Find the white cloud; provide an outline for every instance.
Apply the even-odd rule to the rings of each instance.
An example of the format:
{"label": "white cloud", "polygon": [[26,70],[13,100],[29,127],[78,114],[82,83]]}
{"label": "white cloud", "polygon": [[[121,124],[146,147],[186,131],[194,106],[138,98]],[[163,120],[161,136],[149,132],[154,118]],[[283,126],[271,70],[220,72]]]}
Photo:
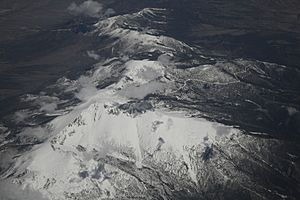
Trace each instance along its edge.
{"label": "white cloud", "polygon": [[48,138],[46,137],[49,137],[48,132],[46,129],[46,128],[39,127],[33,128],[30,127],[23,129],[23,131],[18,135],[20,140],[25,143],[33,143],[39,141],[39,142],[44,140]]}
{"label": "white cloud", "polygon": [[23,110],[16,112],[14,118],[15,116],[14,121],[18,123],[23,122],[29,117],[30,117],[30,114],[27,112],[29,111]]}
{"label": "white cloud", "polygon": [[[52,96],[43,95],[41,96],[35,96],[31,95],[27,97],[23,99],[23,100],[27,102],[31,102],[35,105],[39,106],[39,111],[47,113],[53,113],[55,112],[57,108],[59,103],[60,103],[60,99],[56,97]],[[30,115],[24,111],[22,112],[18,112],[15,114],[16,118],[15,120],[18,122],[20,122],[29,117]]]}
{"label": "white cloud", "polygon": [[79,5],[73,2],[68,8],[68,9],[72,14],[77,15],[83,15],[91,17],[100,17],[103,12],[103,5],[96,1],[90,0],[88,0]]}
{"label": "white cloud", "polygon": [[288,107],[285,109],[287,109],[289,116],[291,116],[299,112],[296,108],[292,107]]}
{"label": "white cloud", "polygon": [[78,81],[79,83],[79,88],[80,88],[79,92],[74,95],[80,100],[83,101],[88,101],[89,99],[90,98],[96,94],[97,94],[97,89],[93,82],[90,78],[86,76],[81,76]]}
{"label": "white cloud", "polygon": [[97,90],[95,86],[91,85],[86,85],[88,86],[85,86],[77,93],[75,95],[79,100],[84,101],[88,101],[89,99],[90,98],[96,94],[97,94]]}
{"label": "white cloud", "polygon": [[172,55],[167,54],[163,54],[159,56],[157,60],[159,62],[163,65],[166,66],[174,65],[174,62],[172,60]]}
{"label": "white cloud", "polygon": [[99,55],[94,52],[96,51],[87,51],[87,55],[91,58],[96,59],[94,60],[99,60],[100,58],[100,56]]}
{"label": "white cloud", "polygon": [[104,15],[106,16],[110,16],[114,14],[115,14],[115,12],[112,8],[108,8],[105,12]]}

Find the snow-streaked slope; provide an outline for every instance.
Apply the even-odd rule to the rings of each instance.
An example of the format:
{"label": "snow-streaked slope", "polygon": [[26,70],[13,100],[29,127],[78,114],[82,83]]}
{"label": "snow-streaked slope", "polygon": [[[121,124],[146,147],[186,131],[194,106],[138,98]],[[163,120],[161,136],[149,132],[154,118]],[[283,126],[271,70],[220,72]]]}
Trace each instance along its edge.
{"label": "snow-streaked slope", "polygon": [[[111,194],[119,195],[117,186],[113,185],[118,179],[128,178],[132,180],[135,177],[120,174],[118,169],[114,169],[108,164],[103,163],[98,160],[110,156],[125,162],[130,162],[135,163],[137,169],[147,167],[149,162],[158,163],[162,166],[170,165],[165,169],[165,173],[174,173],[184,167],[186,168],[186,178],[197,184],[197,172],[192,158],[188,149],[195,148],[202,149],[203,153],[206,148],[211,148],[212,144],[218,136],[218,129],[224,125],[212,123],[202,119],[195,119],[187,117],[180,113],[176,113],[160,111],[151,111],[134,117],[129,115],[109,106],[110,102],[105,103],[96,103],[92,104],[86,109],[71,123],[55,136],[25,155],[19,159],[20,167],[17,163],[17,172],[13,175],[18,177],[18,181],[25,185],[30,185],[35,190],[41,191],[54,199],[65,199],[65,192],[79,194],[85,190],[92,190],[95,186],[99,187],[102,191],[107,191]],[[228,134],[238,133],[238,131],[228,127]],[[104,193],[101,197],[106,197]]]}
{"label": "snow-streaked slope", "polygon": [[[137,182],[133,175],[101,160],[110,157],[121,162],[133,163],[137,171],[149,167],[163,167],[162,173],[171,174],[184,173],[186,181],[195,188],[198,184],[196,160],[205,160],[211,157],[213,144],[217,138],[226,137],[240,131],[217,123],[210,122],[204,119],[193,118],[184,112],[170,111],[162,107],[155,108],[151,106],[144,109],[142,104],[137,104],[134,108],[124,110],[124,105],[129,104],[132,99],[142,99],[148,94],[164,92],[171,93],[175,86],[173,82],[165,78],[166,68],[165,64],[159,58],[157,61],[141,60],[126,60],[123,65],[124,69],[119,81],[102,90],[95,90],[91,93],[84,91],[94,87],[93,83],[112,73],[113,65],[103,65],[99,70],[95,70],[92,76],[82,77],[81,81],[87,86],[80,90],[77,95],[82,96],[83,103],[77,106],[70,112],[55,119],[49,123],[47,131],[52,136],[41,144],[36,146],[30,151],[19,157],[14,167],[6,173],[6,177],[13,176],[16,182],[44,194],[51,199],[66,199],[73,195],[78,198],[83,198],[83,193],[87,192],[100,198],[112,197],[121,198],[123,194],[118,190],[122,190],[119,185],[129,180],[137,187],[143,187],[143,183]],[[190,152],[194,147],[201,153],[198,158],[192,158]],[[222,128],[227,130],[225,135],[221,136],[219,132]]]}

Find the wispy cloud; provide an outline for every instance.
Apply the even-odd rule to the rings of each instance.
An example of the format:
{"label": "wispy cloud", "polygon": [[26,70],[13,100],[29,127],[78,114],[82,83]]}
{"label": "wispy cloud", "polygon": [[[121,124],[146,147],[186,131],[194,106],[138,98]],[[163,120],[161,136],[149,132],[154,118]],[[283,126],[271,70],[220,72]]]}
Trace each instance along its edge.
{"label": "wispy cloud", "polygon": [[163,54],[159,56],[157,60],[159,62],[163,65],[166,66],[174,65],[174,62],[172,60],[172,55],[167,54]]}
{"label": "wispy cloud", "polygon": [[114,14],[115,14],[115,12],[112,8],[108,8],[105,12],[104,15],[106,16],[110,16]]}
{"label": "wispy cloud", "polygon": [[0,199],[3,200],[20,200],[18,199],[27,200],[34,200],[32,199],[41,200],[46,200],[46,196],[45,198],[41,193],[34,191],[30,190],[28,187],[24,188],[21,188],[21,186],[12,183],[8,181],[4,181],[0,182]]}
{"label": "wispy cloud", "polygon": [[[22,99],[26,102],[31,102],[35,105],[39,106],[39,111],[47,113],[53,113],[55,112],[57,108],[59,103],[60,103],[60,99],[58,97],[43,95],[37,96],[33,95],[29,95],[25,98]],[[15,116],[21,120],[18,121],[22,121],[23,120],[22,118],[24,115],[24,113],[17,113],[17,116]]]}
{"label": "wispy cloud", "polygon": [[93,81],[93,78],[87,76],[83,76],[78,79],[79,88],[79,92],[75,94],[75,97],[82,101],[88,101],[89,99],[90,98],[96,94],[97,94],[97,90],[98,91]]}
{"label": "wispy cloud", "polygon": [[87,51],[87,55],[91,58],[96,59],[94,60],[99,60],[100,56],[99,55],[94,52],[96,51]]}
{"label": "wispy cloud", "polygon": [[18,123],[23,122],[29,117],[30,117],[30,113],[29,115],[28,111],[24,110],[19,110],[21,111],[17,111],[14,116],[14,121]]}
{"label": "wispy cloud", "polygon": [[21,133],[17,136],[19,136],[19,140],[23,142],[24,143],[32,143],[39,142],[43,141],[49,137],[49,134],[47,128],[38,127],[34,128],[28,127],[24,129],[23,129]]}

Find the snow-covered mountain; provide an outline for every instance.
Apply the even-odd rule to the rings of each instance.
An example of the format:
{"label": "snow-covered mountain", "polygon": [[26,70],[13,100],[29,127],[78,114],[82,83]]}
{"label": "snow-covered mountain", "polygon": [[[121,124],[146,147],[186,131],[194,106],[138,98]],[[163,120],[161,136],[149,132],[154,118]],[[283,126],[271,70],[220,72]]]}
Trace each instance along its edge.
{"label": "snow-covered mountain", "polygon": [[[88,34],[101,38],[101,43],[108,44],[103,47],[95,41],[95,48],[90,50],[88,55],[98,60],[91,70],[77,80],[62,79],[39,95],[27,95],[23,100],[35,105],[36,109],[19,111],[15,114],[25,122],[35,121],[37,115],[41,118],[52,117],[40,127],[33,123],[10,141],[6,138],[1,144],[2,154],[10,160],[9,165],[3,164],[2,179],[40,193],[46,198],[55,200],[72,199],[240,199],[297,199],[300,177],[294,149],[288,154],[279,150],[289,146],[293,141],[283,143],[278,139],[267,137],[271,133],[264,130],[278,122],[283,123],[278,127],[285,129],[298,115],[297,108],[282,104],[280,110],[286,111],[284,120],[273,117],[278,110],[273,106],[294,95],[285,89],[296,90],[295,80],[289,80],[282,84],[281,79],[285,79],[293,71],[285,66],[253,60],[239,59],[227,59],[204,55],[202,49],[185,43],[167,34],[167,18],[170,11],[166,9],[148,8],[135,13],[116,16],[100,20]],[[31,147],[27,150],[10,148],[12,143]],[[295,126],[295,133],[299,132],[299,126]]]}

